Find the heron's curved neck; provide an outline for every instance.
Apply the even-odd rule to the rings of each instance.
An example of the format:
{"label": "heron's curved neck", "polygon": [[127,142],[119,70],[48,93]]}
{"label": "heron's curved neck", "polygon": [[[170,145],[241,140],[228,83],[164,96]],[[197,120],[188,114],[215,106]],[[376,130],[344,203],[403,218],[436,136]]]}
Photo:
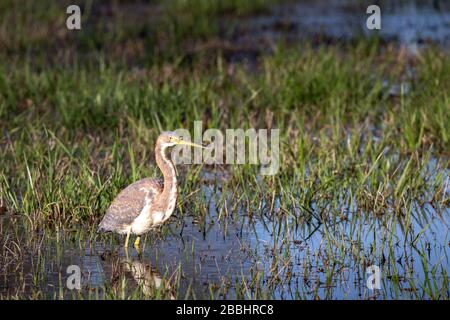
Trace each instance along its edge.
{"label": "heron's curved neck", "polygon": [[158,166],[162,172],[164,177],[164,187],[162,195],[162,199],[166,199],[167,202],[171,198],[176,197],[176,193],[177,183],[175,168],[172,162],[167,153],[168,153],[167,147],[162,146],[158,144],[155,149],[155,153],[156,161]]}

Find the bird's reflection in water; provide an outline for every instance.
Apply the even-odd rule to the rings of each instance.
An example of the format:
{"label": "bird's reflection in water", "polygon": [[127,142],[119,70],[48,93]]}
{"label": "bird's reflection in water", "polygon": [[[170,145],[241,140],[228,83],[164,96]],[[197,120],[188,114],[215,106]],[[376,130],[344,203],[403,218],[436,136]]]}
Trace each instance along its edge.
{"label": "bird's reflection in water", "polygon": [[159,273],[157,269],[150,264],[145,262],[140,259],[142,258],[138,258],[133,260],[127,259],[122,260],[122,264],[124,268],[134,279],[141,288],[145,296],[151,297],[155,297],[158,291],[162,292],[164,296],[167,295],[170,299],[174,300],[175,298],[174,292],[170,286],[169,282],[164,279]]}
{"label": "bird's reflection in water", "polygon": [[117,280],[122,276],[131,276],[142,291],[145,297],[150,298],[170,299],[175,300],[175,292],[170,284],[170,280],[162,276],[152,264],[144,261],[141,255],[130,257],[126,249],[126,255],[122,258],[116,256],[116,259],[113,259],[112,270],[112,280],[114,288],[119,284]]}

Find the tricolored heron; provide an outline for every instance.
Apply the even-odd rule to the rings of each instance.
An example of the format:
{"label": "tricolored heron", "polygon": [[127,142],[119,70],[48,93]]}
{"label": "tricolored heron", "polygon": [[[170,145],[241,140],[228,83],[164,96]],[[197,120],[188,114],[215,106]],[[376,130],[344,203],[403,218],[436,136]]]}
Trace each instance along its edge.
{"label": "tricolored heron", "polygon": [[133,245],[139,250],[140,236],[145,233],[163,224],[172,214],[175,208],[177,197],[177,181],[175,168],[168,154],[168,149],[176,145],[185,145],[204,148],[203,146],[183,140],[175,132],[164,132],[158,137],[155,148],[155,156],[157,165],[162,172],[164,179],[163,184],[159,179],[145,178],[133,183],[120,192],[113,201],[99,225],[98,231],[113,232],[126,235],[125,246],[127,248],[130,234],[138,235]]}

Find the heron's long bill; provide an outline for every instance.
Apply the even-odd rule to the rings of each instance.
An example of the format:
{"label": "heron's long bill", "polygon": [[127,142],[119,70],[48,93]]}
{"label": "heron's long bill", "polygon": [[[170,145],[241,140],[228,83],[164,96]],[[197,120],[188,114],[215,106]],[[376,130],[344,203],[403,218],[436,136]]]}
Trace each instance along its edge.
{"label": "heron's long bill", "polygon": [[190,142],[189,141],[179,140],[177,143],[177,144],[182,145],[186,145],[196,147],[207,149],[209,147],[205,147],[201,145]]}

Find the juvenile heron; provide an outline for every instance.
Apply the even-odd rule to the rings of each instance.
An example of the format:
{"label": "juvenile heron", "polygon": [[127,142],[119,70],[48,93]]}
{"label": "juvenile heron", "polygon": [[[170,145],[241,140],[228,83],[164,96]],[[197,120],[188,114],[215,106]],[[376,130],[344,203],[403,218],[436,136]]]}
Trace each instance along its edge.
{"label": "juvenile heron", "polygon": [[163,184],[159,179],[145,178],[133,183],[120,192],[113,201],[99,225],[98,231],[113,232],[126,235],[125,246],[127,248],[130,234],[138,235],[133,245],[138,249],[141,235],[163,224],[172,214],[175,208],[177,197],[177,181],[175,168],[168,154],[168,149],[176,145],[185,145],[203,148],[203,146],[182,140],[178,135],[173,132],[164,132],[158,137],[155,148],[155,156],[157,165],[162,172],[164,179]]}

